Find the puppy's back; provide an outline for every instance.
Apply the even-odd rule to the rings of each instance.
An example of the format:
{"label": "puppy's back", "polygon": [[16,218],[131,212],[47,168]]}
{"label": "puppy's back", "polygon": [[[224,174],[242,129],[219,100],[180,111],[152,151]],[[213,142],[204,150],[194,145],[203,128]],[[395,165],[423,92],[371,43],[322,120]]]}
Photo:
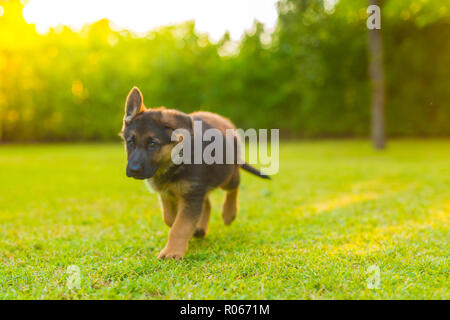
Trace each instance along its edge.
{"label": "puppy's back", "polygon": [[[236,129],[236,128],[232,122],[228,119],[224,117],[217,114],[205,111],[199,111],[190,114],[194,121],[199,120],[206,124],[209,127],[217,129],[223,134],[225,135],[226,131],[226,129]],[[204,125],[203,130],[207,129]]]}

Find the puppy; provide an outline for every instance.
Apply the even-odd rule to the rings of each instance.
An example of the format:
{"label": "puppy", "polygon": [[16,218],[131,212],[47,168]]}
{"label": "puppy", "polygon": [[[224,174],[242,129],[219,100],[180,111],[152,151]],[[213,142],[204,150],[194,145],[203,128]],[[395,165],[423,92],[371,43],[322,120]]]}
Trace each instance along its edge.
{"label": "puppy", "polygon": [[[148,183],[159,195],[165,223],[171,228],[166,246],[159,254],[158,259],[181,259],[185,254],[188,248],[188,243],[192,236],[200,238],[204,237],[208,231],[211,206],[209,199],[209,193],[216,188],[221,188],[227,192],[223,206],[222,215],[225,225],[229,225],[236,218],[238,207],[238,197],[240,178],[239,169],[243,169],[262,178],[270,179],[258,170],[245,163],[238,161],[239,140],[237,134],[232,137],[233,161],[225,161],[227,154],[227,149],[224,144],[222,164],[216,163],[208,164],[195,162],[176,164],[172,161],[172,151],[177,144],[186,142],[181,135],[176,139],[171,139],[175,129],[183,129],[193,134],[194,121],[200,121],[202,125],[202,133],[209,129],[215,128],[225,137],[227,129],[235,129],[234,125],[228,120],[216,114],[208,112],[196,112],[189,114],[162,107],[148,109],[144,106],[142,92],[135,86],[128,95],[125,106],[125,113],[121,135],[126,145],[128,163],[126,169],[127,176],[137,179],[146,179]],[[207,142],[202,142],[202,150],[215,140]],[[190,145],[194,146],[193,135],[187,139],[192,139]],[[191,158],[194,159],[194,151]]]}

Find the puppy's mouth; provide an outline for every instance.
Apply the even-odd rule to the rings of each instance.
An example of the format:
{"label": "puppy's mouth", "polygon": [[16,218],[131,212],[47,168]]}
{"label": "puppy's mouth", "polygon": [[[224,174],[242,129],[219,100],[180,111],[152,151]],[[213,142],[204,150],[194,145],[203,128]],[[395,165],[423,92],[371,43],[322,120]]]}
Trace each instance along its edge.
{"label": "puppy's mouth", "polygon": [[142,173],[140,172],[130,172],[127,168],[126,173],[127,177],[134,178],[134,179],[143,180],[153,177],[158,169],[158,167],[153,167],[155,168],[151,168]]}
{"label": "puppy's mouth", "polygon": [[129,176],[129,177],[140,180],[144,180],[152,177],[150,176],[146,176],[132,175],[133,176]]}

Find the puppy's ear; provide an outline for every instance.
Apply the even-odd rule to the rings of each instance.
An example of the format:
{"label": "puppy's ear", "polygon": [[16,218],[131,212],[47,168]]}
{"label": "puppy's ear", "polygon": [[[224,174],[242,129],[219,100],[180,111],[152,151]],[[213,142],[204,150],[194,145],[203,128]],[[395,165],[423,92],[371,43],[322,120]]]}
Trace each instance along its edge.
{"label": "puppy's ear", "polygon": [[161,111],[161,116],[160,121],[168,128],[172,130],[180,129],[182,128],[188,130],[191,134],[193,131],[193,121],[191,117],[189,115],[179,111],[170,109],[165,109]]}
{"label": "puppy's ear", "polygon": [[129,124],[134,117],[138,114],[145,111],[146,109],[143,103],[143,98],[142,94],[138,88],[137,87],[133,87],[127,97],[127,98],[125,106],[125,111],[124,120],[125,124]]}

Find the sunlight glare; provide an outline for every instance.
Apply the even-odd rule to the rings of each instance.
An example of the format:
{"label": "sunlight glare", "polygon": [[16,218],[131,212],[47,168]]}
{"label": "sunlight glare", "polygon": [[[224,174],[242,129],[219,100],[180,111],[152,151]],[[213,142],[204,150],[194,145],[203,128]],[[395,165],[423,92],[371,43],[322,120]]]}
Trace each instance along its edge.
{"label": "sunlight glare", "polygon": [[86,23],[90,23],[100,19],[106,18],[112,21],[114,25],[121,29],[128,29],[137,33],[142,33],[161,26],[184,22],[190,20],[195,20],[197,30],[208,33],[213,40],[218,40],[228,29],[232,39],[238,40],[245,30],[250,30],[255,19],[265,24],[269,30],[274,28],[277,18],[276,4],[277,0],[168,0],[161,1],[151,0],[146,1],[140,0],[130,0],[126,1],[116,0],[31,0],[24,8],[24,17],[28,23],[35,23],[38,31],[42,33],[48,31],[49,28],[62,24],[78,30]]}

